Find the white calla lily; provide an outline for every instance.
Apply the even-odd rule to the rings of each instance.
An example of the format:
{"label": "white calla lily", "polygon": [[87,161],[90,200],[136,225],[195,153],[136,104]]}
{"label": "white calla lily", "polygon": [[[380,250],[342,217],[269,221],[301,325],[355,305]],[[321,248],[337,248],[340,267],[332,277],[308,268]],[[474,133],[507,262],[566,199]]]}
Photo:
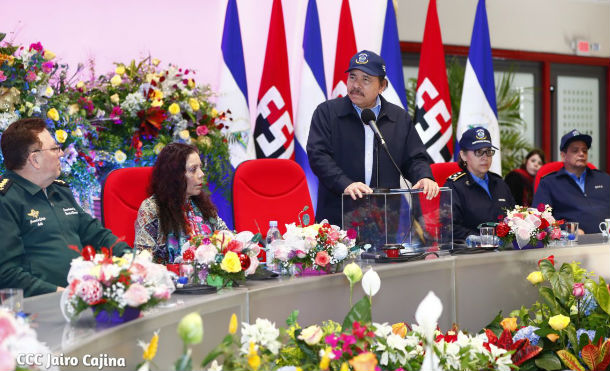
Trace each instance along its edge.
{"label": "white calla lily", "polygon": [[362,287],[364,291],[367,295],[371,297],[375,295],[379,291],[381,282],[380,283],[380,278],[378,274],[372,268],[368,268],[370,269],[363,275],[362,280]]}

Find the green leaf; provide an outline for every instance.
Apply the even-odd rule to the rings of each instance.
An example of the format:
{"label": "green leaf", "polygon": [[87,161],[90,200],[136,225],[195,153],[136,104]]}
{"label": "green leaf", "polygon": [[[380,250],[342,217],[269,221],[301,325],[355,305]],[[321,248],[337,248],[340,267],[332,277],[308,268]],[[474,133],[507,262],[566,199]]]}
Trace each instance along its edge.
{"label": "green leaf", "polygon": [[286,320],[286,324],[289,328],[290,327],[296,324],[298,319],[299,311],[300,310],[296,310],[292,311]]}
{"label": "green leaf", "polygon": [[206,281],[208,285],[213,286],[217,288],[219,288],[223,286],[223,279],[219,275],[213,274],[209,274],[207,277]]}
{"label": "green leaf", "polygon": [[371,315],[371,307],[369,299],[366,295],[352,307],[346,316],[343,322],[342,329],[344,330],[352,328],[355,321],[362,323],[371,323],[372,320]]}
{"label": "green leaf", "polygon": [[262,235],[259,231],[259,233],[257,233],[252,237],[251,242],[255,243],[259,243],[262,239]]}
{"label": "green leaf", "polygon": [[561,370],[562,366],[560,359],[553,353],[548,352],[540,354],[535,360],[535,365],[539,368],[546,370]]}
{"label": "green leaf", "polygon": [[543,259],[545,260],[540,261],[539,267],[541,272],[542,272],[544,278],[548,280],[551,275],[556,272],[555,268],[550,262],[548,259]]}
{"label": "green leaf", "polygon": [[576,331],[574,325],[571,323],[565,330],[567,333],[568,338],[574,348],[578,347],[578,340],[576,336]]}
{"label": "green leaf", "polygon": [[564,350],[560,350],[556,352],[558,353],[557,354],[566,367],[568,367],[572,370],[577,371],[585,371],[585,368],[581,365],[576,357],[568,351]]}
{"label": "green leaf", "polygon": [[555,299],[555,296],[553,292],[550,288],[546,287],[540,287],[539,290],[539,294],[543,301],[551,310],[553,314],[557,314],[559,311],[559,309]]}
{"label": "green leaf", "polygon": [[571,295],[572,291],[571,275],[568,279],[565,274],[559,273],[561,274],[553,274],[549,277],[549,281],[553,290],[554,294],[561,304],[565,306]]}
{"label": "green leaf", "polygon": [[0,33],[0,41],[2,41],[6,36],[6,34],[4,33]]}
{"label": "green leaf", "polygon": [[599,306],[602,310],[608,314],[610,314],[610,294],[603,278],[599,277],[599,285],[594,281],[590,279],[586,280],[585,286],[592,294],[595,298]]}

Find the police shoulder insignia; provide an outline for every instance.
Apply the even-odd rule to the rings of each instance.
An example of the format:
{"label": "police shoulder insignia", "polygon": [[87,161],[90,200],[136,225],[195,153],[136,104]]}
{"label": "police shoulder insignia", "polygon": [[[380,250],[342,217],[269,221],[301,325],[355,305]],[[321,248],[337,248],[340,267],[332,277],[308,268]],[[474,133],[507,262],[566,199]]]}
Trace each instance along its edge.
{"label": "police shoulder insignia", "polygon": [[10,187],[12,186],[13,182],[11,179],[7,178],[0,177],[0,194],[5,195]]}
{"label": "police shoulder insignia", "polygon": [[448,177],[447,180],[455,181],[465,175],[467,174],[463,171],[460,171]]}
{"label": "police shoulder insignia", "polygon": [[66,183],[66,182],[62,180],[56,179],[55,181],[54,179],[54,184],[61,185],[59,186],[69,187],[68,183]]}

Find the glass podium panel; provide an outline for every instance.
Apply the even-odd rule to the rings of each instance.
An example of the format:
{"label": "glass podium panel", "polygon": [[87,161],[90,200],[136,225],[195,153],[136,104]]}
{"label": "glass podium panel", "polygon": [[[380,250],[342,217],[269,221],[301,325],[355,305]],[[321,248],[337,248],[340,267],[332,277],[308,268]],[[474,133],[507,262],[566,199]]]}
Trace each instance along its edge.
{"label": "glass podium panel", "polygon": [[358,231],[358,244],[370,244],[374,250],[381,250],[388,247],[394,247],[416,252],[424,251],[431,247],[437,247],[443,249],[451,249],[453,245],[452,208],[452,190],[446,187],[441,187],[438,196],[431,200],[427,200],[421,190],[395,189],[379,191],[354,200],[347,194],[342,194],[342,229],[354,228]]}

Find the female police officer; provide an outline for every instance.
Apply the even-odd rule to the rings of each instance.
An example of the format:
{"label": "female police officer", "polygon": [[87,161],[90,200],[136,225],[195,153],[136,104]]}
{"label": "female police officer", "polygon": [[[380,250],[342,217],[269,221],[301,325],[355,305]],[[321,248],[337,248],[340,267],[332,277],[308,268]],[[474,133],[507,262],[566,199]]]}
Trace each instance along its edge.
{"label": "female police officer", "polygon": [[459,164],[462,170],[448,178],[445,185],[453,190],[453,240],[463,239],[472,234],[479,235],[478,227],[481,223],[498,221],[498,217],[505,214],[505,210],[513,208],[515,204],[514,199],[508,186],[500,176],[489,171],[496,147],[492,146],[490,134],[485,128],[479,127],[466,130],[459,142],[461,150]]}

